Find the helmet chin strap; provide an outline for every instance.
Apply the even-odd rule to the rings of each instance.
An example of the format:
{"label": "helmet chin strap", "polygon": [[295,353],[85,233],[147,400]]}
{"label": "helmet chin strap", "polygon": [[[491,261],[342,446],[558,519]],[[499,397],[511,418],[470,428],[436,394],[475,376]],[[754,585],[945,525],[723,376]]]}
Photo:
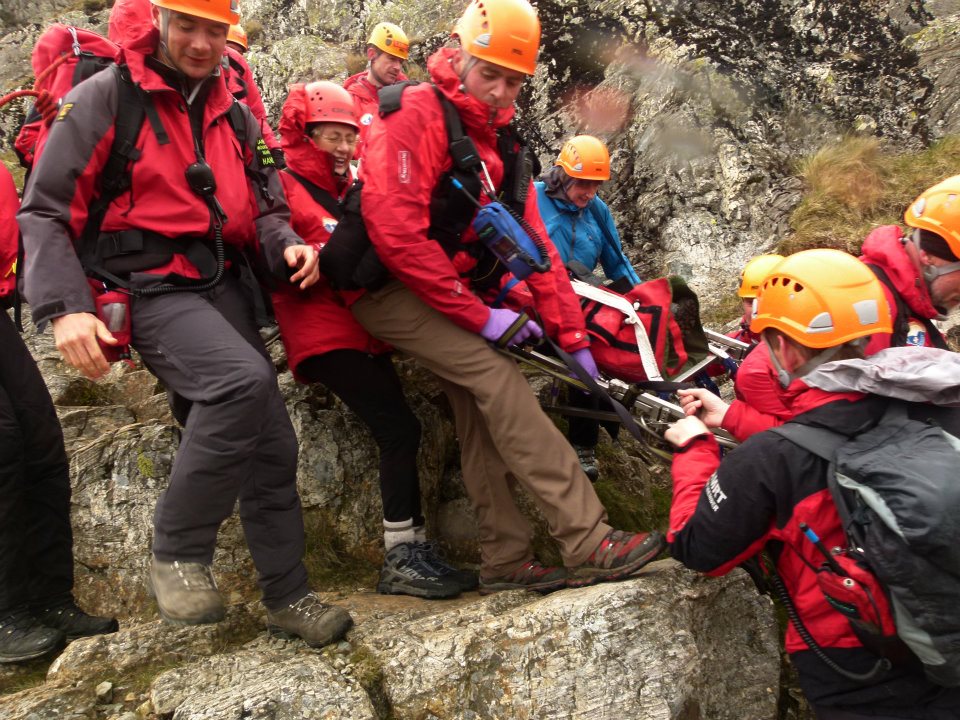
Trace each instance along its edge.
{"label": "helmet chin strap", "polygon": [[817,367],[829,361],[846,345],[862,346],[866,344],[866,338],[859,338],[848,343],[833,346],[825,349],[790,372],[783,367],[773,350],[772,346],[764,337],[764,342],[767,346],[772,364],[777,373],[778,381],[782,388],[786,389],[795,379],[803,377]]}

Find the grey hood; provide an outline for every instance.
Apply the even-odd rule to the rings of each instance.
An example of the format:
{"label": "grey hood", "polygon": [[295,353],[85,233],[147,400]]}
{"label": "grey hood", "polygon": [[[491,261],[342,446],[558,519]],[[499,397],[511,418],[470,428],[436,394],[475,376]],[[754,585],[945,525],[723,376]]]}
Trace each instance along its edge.
{"label": "grey hood", "polygon": [[915,402],[928,402],[940,406],[960,406],[960,354],[946,350],[927,347],[895,347],[885,349],[867,358],[836,361],[825,363],[802,377],[803,382],[809,386],[832,392],[844,392],[855,391]]}

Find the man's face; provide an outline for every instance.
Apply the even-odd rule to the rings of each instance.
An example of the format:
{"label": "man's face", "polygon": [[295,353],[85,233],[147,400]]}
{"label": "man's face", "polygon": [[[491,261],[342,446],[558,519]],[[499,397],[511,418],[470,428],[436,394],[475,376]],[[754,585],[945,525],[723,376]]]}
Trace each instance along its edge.
{"label": "man's face", "polygon": [[566,194],[571,203],[577,207],[583,209],[596,195],[600,186],[602,185],[602,181],[592,180],[574,179],[566,189]]}
{"label": "man's face", "polygon": [[[170,10],[165,43],[169,62],[190,79],[200,80],[209,76],[219,64],[225,48],[228,29],[226,24]],[[154,15],[154,24],[160,28],[159,8],[153,5]]]}
{"label": "man's face", "polygon": [[742,298],[742,308],[743,312],[742,317],[742,322],[747,325],[751,322],[753,309],[754,298]]}
{"label": "man's face", "polygon": [[[960,269],[937,277],[929,285],[930,294],[933,306],[949,312],[960,306]],[[928,263],[935,266],[948,264],[950,261],[937,258],[927,255]]]}
{"label": "man's face", "polygon": [[[469,94],[484,103],[496,108],[508,108],[513,105],[527,76],[521,72],[513,70],[479,59],[470,64],[471,57],[462,52],[454,56],[454,71],[463,78],[463,84]],[[464,78],[461,70],[469,65],[469,69]]]}
{"label": "man's face", "polygon": [[397,82],[402,68],[403,60],[399,57],[378,50],[374,48],[368,48],[368,58],[370,62],[369,72],[370,78],[375,85],[382,86],[391,85]]}

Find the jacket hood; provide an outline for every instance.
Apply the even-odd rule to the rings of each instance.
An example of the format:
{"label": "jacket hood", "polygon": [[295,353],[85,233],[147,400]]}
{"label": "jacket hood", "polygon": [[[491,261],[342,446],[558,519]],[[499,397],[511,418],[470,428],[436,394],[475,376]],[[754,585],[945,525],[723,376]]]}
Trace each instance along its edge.
{"label": "jacket hood", "polygon": [[154,29],[151,18],[151,0],[117,0],[110,12],[108,34],[109,39],[121,46],[135,44],[149,34]]}
{"label": "jacket hood", "polygon": [[508,125],[515,115],[515,108],[512,104],[509,108],[495,108],[479,100],[461,89],[461,81],[453,69],[451,63],[456,54],[460,52],[459,48],[442,48],[428,58],[427,67],[432,80],[446,97],[457,107],[464,129],[485,130],[490,127],[495,130]]}
{"label": "jacket hood", "polygon": [[927,402],[942,406],[960,406],[960,354],[935,348],[894,347],[882,350],[864,359],[853,359],[825,363],[804,376],[801,380],[807,385],[830,392],[854,391],[914,402]]}
{"label": "jacket hood", "polygon": [[[934,318],[939,316],[939,312],[933,307],[927,285],[920,272],[912,263],[903,245],[903,232],[899,226],[883,226],[873,230],[864,241],[861,251],[861,260],[882,267],[911,311],[924,318]],[[895,313],[895,307],[890,309]]]}
{"label": "jacket hood", "polygon": [[304,84],[299,83],[290,86],[289,93],[282,109],[278,128],[281,135],[281,145],[289,168],[335,196],[337,195],[337,183],[333,170],[333,158],[330,153],[320,150],[306,134],[305,121],[307,103]]}

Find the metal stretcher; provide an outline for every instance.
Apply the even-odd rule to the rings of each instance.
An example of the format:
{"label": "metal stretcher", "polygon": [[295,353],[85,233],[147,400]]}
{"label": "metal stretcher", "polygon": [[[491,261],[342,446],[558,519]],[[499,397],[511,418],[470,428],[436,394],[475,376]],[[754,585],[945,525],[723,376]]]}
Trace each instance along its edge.
{"label": "metal stretcher", "polygon": [[[658,393],[644,389],[642,384],[626,382],[618,379],[601,377],[596,382],[608,395],[626,408],[642,432],[643,442],[647,450],[668,462],[672,459],[672,447],[662,436],[671,423],[686,415],[672,394]],[[578,390],[590,392],[585,383],[571,374],[571,370],[562,360],[529,347],[512,347],[501,351],[520,361],[523,365],[551,377],[556,390],[563,384]],[[713,362],[729,358],[734,363],[739,364],[750,349],[749,344],[706,329],[709,355],[671,379],[672,383],[689,381]],[[567,416],[586,417],[602,421],[623,422],[618,414],[609,410],[593,410],[569,406],[559,402],[560,393],[552,391],[543,406],[546,411]],[[725,430],[717,429],[712,431],[721,447],[731,449],[739,443]]]}

